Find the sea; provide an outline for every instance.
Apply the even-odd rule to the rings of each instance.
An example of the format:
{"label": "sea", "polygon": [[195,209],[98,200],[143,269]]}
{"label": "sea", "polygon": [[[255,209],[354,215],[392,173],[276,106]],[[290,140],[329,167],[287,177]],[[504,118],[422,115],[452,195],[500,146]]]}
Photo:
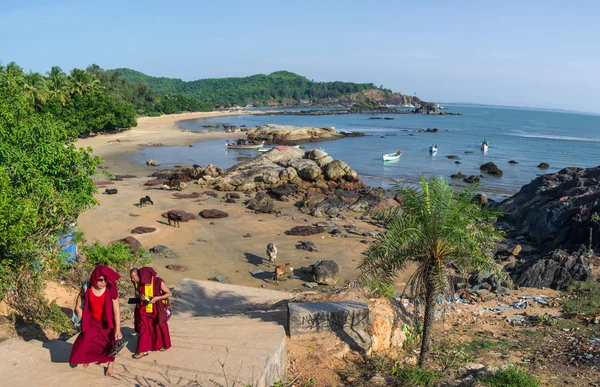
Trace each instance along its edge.
{"label": "sea", "polygon": [[[443,176],[456,185],[466,185],[461,180],[451,179],[450,175],[460,172],[465,175],[485,176],[480,181],[481,190],[497,200],[512,195],[540,174],[552,173],[569,166],[592,167],[600,165],[600,115],[563,111],[465,104],[442,104],[448,111],[462,115],[425,115],[413,114],[391,115],[383,114],[379,117],[393,117],[393,120],[371,119],[372,114],[293,116],[240,115],[193,119],[178,122],[181,128],[187,130],[207,130],[206,125],[231,125],[251,127],[268,124],[320,127],[333,127],[338,131],[361,131],[367,136],[341,139],[300,145],[305,149],[321,148],[334,158],[343,160],[359,173],[368,185],[391,189],[400,184],[414,184],[422,177]],[[225,149],[225,140],[197,142],[194,146],[146,148],[131,156],[135,162],[143,163],[148,159],[158,160],[164,167],[189,164],[212,165],[228,168],[248,157],[257,156],[257,151]],[[494,162],[504,173],[500,178],[480,172],[480,164]],[[401,159],[383,162],[382,153],[391,153],[402,150]],[[489,143],[488,151],[483,153],[479,147],[484,139]],[[428,148],[433,144],[439,145],[437,154],[431,155]],[[548,163],[550,168],[541,170],[538,165],[543,162]],[[436,133],[422,132],[429,128],[438,128]],[[518,164],[509,164],[512,159]]]}

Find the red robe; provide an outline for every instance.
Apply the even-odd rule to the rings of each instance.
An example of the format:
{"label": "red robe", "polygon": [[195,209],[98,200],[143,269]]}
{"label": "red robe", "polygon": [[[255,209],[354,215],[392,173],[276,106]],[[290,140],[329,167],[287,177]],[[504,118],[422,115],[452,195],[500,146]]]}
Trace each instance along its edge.
{"label": "red robe", "polygon": [[[114,314],[112,301],[118,298],[118,294],[116,282],[120,276],[111,269],[102,265],[98,265],[93,272],[89,280],[90,285],[84,295],[84,305],[81,332],[72,347],[69,364],[84,364],[113,362],[116,357],[107,355],[110,346],[115,340]],[[101,320],[98,320],[92,316],[92,304],[90,300],[92,290],[92,286],[96,284],[99,276],[104,276],[106,281],[106,287],[104,299],[104,308]]]}
{"label": "red robe", "polygon": [[[135,318],[138,331],[138,341],[136,353],[144,353],[150,351],[156,351],[164,348],[167,349],[171,347],[170,335],[167,321],[162,300],[153,304],[152,313],[146,312],[146,305],[141,303],[136,306],[136,314]],[[161,287],[163,280],[156,276],[156,272],[151,268],[146,267],[139,269],[140,283],[139,291],[143,296],[145,293],[145,286],[153,281],[153,297],[162,296],[162,292]]]}

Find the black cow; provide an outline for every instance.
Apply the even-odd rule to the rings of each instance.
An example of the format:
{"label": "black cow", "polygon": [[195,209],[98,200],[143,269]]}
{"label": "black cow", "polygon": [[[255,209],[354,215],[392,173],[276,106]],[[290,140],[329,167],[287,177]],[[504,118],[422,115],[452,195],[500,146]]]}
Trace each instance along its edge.
{"label": "black cow", "polygon": [[170,226],[172,221],[174,226],[180,227],[179,221],[180,223],[183,219],[181,215],[174,213],[169,212],[167,215],[168,223]]}
{"label": "black cow", "polygon": [[140,198],[139,203],[140,207],[142,207],[148,203],[153,205],[153,203],[150,197],[148,195],[143,198]]}
{"label": "black cow", "polygon": [[104,192],[104,194],[113,195],[113,194],[117,194],[118,192],[118,190],[116,189],[106,189]]}

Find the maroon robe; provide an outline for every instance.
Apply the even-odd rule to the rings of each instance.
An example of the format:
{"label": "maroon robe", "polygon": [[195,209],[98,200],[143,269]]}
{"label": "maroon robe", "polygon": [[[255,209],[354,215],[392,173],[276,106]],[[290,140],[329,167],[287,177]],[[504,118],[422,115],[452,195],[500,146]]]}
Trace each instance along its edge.
{"label": "maroon robe", "polygon": [[[114,362],[115,356],[108,356],[108,352],[110,345],[115,341],[115,335],[114,314],[112,301],[118,298],[118,294],[116,282],[120,277],[118,273],[104,265],[98,265],[92,273],[89,282],[90,285],[84,295],[84,307],[81,328],[81,332],[72,347],[69,364],[84,364]],[[95,319],[91,314],[90,292],[92,291],[92,286],[96,284],[100,276],[104,276],[106,285],[104,301],[104,312],[101,320]]]}
{"label": "maroon robe", "polygon": [[[150,351],[156,351],[162,349],[167,349],[171,347],[170,336],[163,303],[160,301],[153,304],[153,311],[150,313],[146,312],[146,303],[139,303],[136,307],[135,325],[138,330],[138,341],[136,353],[144,353]],[[145,287],[153,282],[153,297],[162,296],[162,292],[161,287],[163,280],[155,275],[158,274],[150,267],[144,267],[139,270],[140,283],[139,290],[140,294],[145,295]]]}

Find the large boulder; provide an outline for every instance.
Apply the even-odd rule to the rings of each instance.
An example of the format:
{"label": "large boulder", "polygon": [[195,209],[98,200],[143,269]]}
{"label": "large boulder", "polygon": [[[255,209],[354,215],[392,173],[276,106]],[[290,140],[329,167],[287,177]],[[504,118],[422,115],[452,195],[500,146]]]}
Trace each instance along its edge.
{"label": "large boulder", "polygon": [[315,161],[310,160],[306,159],[298,159],[290,161],[290,166],[296,170],[298,175],[301,179],[311,181],[315,181],[322,175],[322,171]]}
{"label": "large boulder", "polygon": [[558,290],[566,290],[572,283],[580,281],[586,281],[593,278],[590,262],[588,258],[588,252],[584,245],[571,254],[561,249],[557,249],[529,265],[518,267],[511,275],[515,284],[522,287],[546,287]]}
{"label": "large boulder", "polygon": [[348,164],[340,160],[334,160],[326,165],[324,169],[324,173],[327,179],[332,180],[339,180],[345,178],[352,181],[358,177],[358,174],[350,168]]}
{"label": "large boulder", "polygon": [[338,280],[340,269],[339,271],[339,266],[335,261],[331,260],[323,260],[318,262],[313,265],[313,280],[319,284],[326,285],[335,285]]}
{"label": "large boulder", "polygon": [[313,149],[311,150],[306,152],[305,157],[306,158],[315,161],[318,166],[323,167],[333,161],[333,158],[330,156],[325,152],[319,149]]}
{"label": "large boulder", "polygon": [[273,213],[277,212],[277,208],[273,199],[272,199],[264,192],[258,192],[254,198],[250,199],[247,203],[247,208],[254,211],[258,213]]}
{"label": "large boulder", "polygon": [[129,236],[124,238],[117,241],[116,242],[127,244],[132,252],[136,252],[138,249],[142,247],[142,245],[136,238]]}

